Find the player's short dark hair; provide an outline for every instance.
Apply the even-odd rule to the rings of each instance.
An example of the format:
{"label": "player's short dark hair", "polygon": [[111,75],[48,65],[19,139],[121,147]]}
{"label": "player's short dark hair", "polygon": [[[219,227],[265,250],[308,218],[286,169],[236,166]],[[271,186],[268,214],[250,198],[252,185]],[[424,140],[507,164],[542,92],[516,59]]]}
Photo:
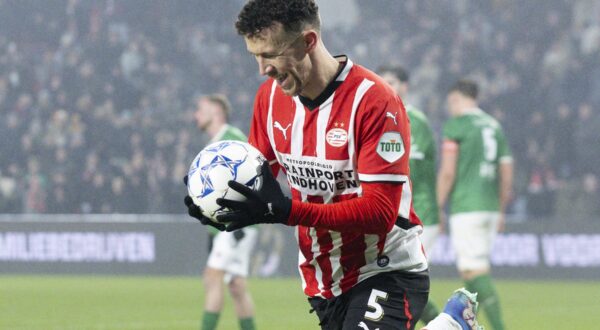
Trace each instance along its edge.
{"label": "player's short dark hair", "polygon": [[409,81],[410,77],[410,76],[408,72],[404,67],[400,66],[380,66],[377,71],[379,74],[390,73],[392,74],[403,83],[407,83]]}
{"label": "player's short dark hair", "polygon": [[460,79],[450,88],[449,92],[458,92],[465,96],[469,97],[476,100],[478,96],[479,90],[477,83],[472,80],[466,79]]}
{"label": "player's short dark hair", "polygon": [[219,106],[222,110],[226,120],[228,121],[229,120],[229,116],[231,112],[231,105],[228,99],[225,95],[221,94],[211,94],[207,95],[204,95],[199,98],[204,99],[205,99]]}
{"label": "player's short dark hair", "polygon": [[308,25],[315,29],[320,30],[320,20],[318,11],[318,7],[314,0],[250,0],[242,9],[235,24],[238,34],[249,37],[254,37],[264,29],[270,27],[277,22],[282,24],[285,32],[299,33]]}

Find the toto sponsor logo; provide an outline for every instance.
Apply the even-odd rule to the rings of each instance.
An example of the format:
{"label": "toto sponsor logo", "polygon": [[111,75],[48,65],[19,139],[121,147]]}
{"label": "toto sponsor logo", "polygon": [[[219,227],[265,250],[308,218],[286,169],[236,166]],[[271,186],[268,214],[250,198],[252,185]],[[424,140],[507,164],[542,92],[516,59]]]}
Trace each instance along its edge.
{"label": "toto sponsor logo", "polygon": [[339,147],[344,146],[347,142],[348,138],[348,134],[346,130],[339,128],[332,128],[327,132],[326,136],[326,140],[328,144],[334,147]]}
{"label": "toto sponsor logo", "polygon": [[405,154],[405,150],[403,140],[401,135],[399,132],[391,131],[385,133],[380,137],[376,151],[378,155],[388,162],[392,163],[393,162],[398,160]]}

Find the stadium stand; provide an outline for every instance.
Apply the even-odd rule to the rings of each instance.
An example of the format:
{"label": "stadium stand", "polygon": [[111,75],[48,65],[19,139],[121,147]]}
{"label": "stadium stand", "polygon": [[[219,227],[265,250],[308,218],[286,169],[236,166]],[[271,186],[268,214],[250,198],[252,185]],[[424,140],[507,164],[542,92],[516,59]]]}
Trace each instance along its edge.
{"label": "stadium stand", "polygon": [[[93,1],[63,0],[44,7],[30,1],[0,1],[0,213],[182,213],[183,176],[194,155],[207,140],[199,134],[192,117],[194,95],[218,92],[231,96],[236,113],[233,122],[246,130],[251,116],[252,98],[261,78],[240,37],[235,34],[232,21],[242,1]],[[595,0],[530,2],[465,0],[461,1],[408,0],[401,3],[386,0],[370,7],[368,2],[357,2],[362,15],[353,22],[327,30],[323,35],[335,52],[346,52],[354,61],[373,69],[391,61],[411,68],[413,89],[411,101],[427,112],[438,134],[445,116],[444,97],[451,82],[466,74],[482,84],[482,106],[502,121],[517,160],[517,200],[525,202],[529,214],[539,216],[566,214],[574,202],[590,214],[598,214],[600,171],[595,161],[600,153],[600,5]],[[370,38],[374,33],[385,38]]]}

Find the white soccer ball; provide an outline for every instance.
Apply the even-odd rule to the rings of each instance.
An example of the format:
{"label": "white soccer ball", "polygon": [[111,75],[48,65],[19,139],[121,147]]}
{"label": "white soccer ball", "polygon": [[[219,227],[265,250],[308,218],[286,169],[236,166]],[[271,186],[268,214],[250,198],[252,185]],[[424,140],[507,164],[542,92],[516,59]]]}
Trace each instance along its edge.
{"label": "white soccer ball", "polygon": [[203,215],[215,222],[218,215],[231,210],[220,206],[215,202],[219,198],[225,198],[242,202],[246,198],[234,190],[229,188],[228,181],[233,180],[253,188],[257,173],[257,169],[266,159],[258,150],[249,144],[241,141],[224,140],[206,146],[194,159],[189,169],[188,176],[188,193],[194,203],[202,209]]}

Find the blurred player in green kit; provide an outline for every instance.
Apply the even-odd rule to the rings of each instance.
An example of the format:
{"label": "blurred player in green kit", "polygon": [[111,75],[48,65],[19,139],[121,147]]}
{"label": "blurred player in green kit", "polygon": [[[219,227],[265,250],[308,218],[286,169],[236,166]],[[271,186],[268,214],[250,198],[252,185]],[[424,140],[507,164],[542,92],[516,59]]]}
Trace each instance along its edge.
{"label": "blurred player in green kit", "polygon": [[497,330],[504,329],[500,306],[499,298],[490,276],[490,255],[496,233],[504,229],[504,214],[511,195],[513,176],[513,166],[511,154],[501,127],[497,121],[479,108],[477,100],[478,94],[478,85],[470,80],[460,80],[453,85],[447,97],[448,107],[451,118],[444,124],[442,152],[437,188],[438,192],[438,205],[442,210],[449,201],[449,223],[450,235],[457,259],[457,267],[465,283],[466,289],[478,294],[478,299],[493,329]]}
{"label": "blurred player in green kit", "polygon": [[[249,292],[246,286],[246,279],[248,275],[250,263],[250,254],[257,241],[257,226],[251,226],[231,232],[220,231],[225,227],[221,224],[208,223],[209,239],[209,256],[203,276],[205,291],[205,302],[201,330],[211,330],[216,328],[224,300],[224,285],[227,284],[233,301],[236,313],[239,319],[240,329],[245,330],[255,329],[254,320],[254,306]],[[194,114],[198,127],[211,137],[210,143],[225,140],[232,140],[247,141],[246,136],[238,129],[228,124],[228,119],[231,108],[226,96],[216,94],[199,97],[196,104],[197,109]],[[191,198],[186,198],[186,203],[192,203]]]}
{"label": "blurred player in green kit", "polygon": [[[406,104],[405,107],[409,117],[411,129],[410,174],[412,184],[413,200],[413,206],[423,225],[423,231],[421,239],[426,255],[430,254],[440,230],[439,225],[439,211],[436,198],[436,149],[434,135],[425,114],[410,104]],[[385,81],[392,86],[395,91],[403,100],[407,100],[409,74],[403,67],[381,67],[378,72]],[[422,322],[427,323],[435,318],[439,312],[438,308],[429,300],[421,317]]]}

